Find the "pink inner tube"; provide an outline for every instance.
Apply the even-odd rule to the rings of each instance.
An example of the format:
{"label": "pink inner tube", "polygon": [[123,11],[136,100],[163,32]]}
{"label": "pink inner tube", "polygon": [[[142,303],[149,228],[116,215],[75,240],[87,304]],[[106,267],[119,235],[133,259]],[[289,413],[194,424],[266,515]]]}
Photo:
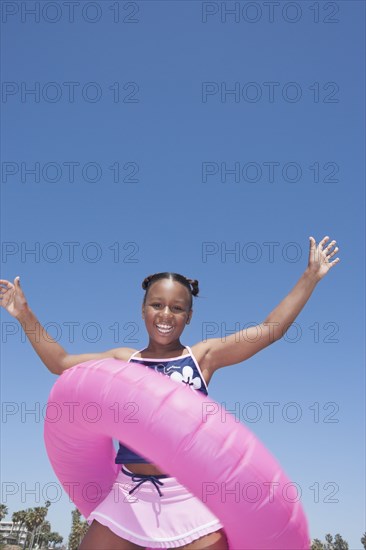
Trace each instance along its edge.
{"label": "pink inner tube", "polygon": [[156,465],[164,472],[174,477],[209,508],[220,520],[224,526],[230,550],[309,550],[310,542],[306,518],[295,488],[272,455],[250,431],[211,399],[140,364],[133,364],[111,358],[79,364],[67,370],[58,378],[51,391],[47,405],[44,432],[47,453],[55,473],[63,487],[81,513],[87,517],[109,493],[120,469],[114,462],[116,454],[112,439],[118,440]]}

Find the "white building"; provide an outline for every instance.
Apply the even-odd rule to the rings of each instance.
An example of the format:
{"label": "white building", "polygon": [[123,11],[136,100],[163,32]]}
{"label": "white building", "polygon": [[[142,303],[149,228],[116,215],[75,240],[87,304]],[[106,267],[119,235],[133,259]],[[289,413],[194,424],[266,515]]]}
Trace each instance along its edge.
{"label": "white building", "polygon": [[[0,534],[4,543],[9,544],[15,544],[17,539],[20,523],[15,523],[11,521],[0,521]],[[20,531],[18,545],[23,546],[26,536],[28,532],[26,526],[23,524]]]}

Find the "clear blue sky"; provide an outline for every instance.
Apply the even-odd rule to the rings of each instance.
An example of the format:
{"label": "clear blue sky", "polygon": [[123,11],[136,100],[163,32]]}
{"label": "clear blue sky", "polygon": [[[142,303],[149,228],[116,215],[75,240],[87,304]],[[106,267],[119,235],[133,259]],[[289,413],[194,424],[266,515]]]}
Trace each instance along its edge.
{"label": "clear blue sky", "polygon": [[[265,2],[242,2],[236,15],[225,14],[235,3],[189,1],[80,2],[73,15],[62,2],[3,2],[2,66],[2,277],[12,280],[20,274],[26,297],[40,321],[69,353],[100,351],[119,346],[142,348],[148,343],[140,313],[143,277],[158,271],[175,271],[200,281],[200,297],[194,301],[194,318],[181,341],[189,346],[209,335],[216,337],[262,320],[292,288],[307,266],[309,234],[319,240],[326,234],[339,242],[341,262],[321,281],[297,320],[298,329],[246,362],[218,371],[210,384],[210,397],[232,409],[239,407],[241,420],[253,429],[300,488],[312,539],[339,532],[355,550],[365,529],[364,428],[364,176],[364,66],[365,3],[361,1],[279,3],[272,13]],[[56,481],[44,448],[42,412],[55,378],[43,365],[11,317],[2,310],[1,392],[9,415],[3,417],[1,426],[3,495],[10,512],[43,504],[42,490],[53,502],[48,515],[53,528],[66,537],[70,528],[72,506],[65,495],[58,499],[46,488]],[[278,402],[272,423],[265,402]],[[39,484],[40,499],[30,492]],[[26,410],[39,408],[39,414],[27,415]],[[237,95],[224,93],[236,89]],[[237,174],[224,172],[236,168]]]}

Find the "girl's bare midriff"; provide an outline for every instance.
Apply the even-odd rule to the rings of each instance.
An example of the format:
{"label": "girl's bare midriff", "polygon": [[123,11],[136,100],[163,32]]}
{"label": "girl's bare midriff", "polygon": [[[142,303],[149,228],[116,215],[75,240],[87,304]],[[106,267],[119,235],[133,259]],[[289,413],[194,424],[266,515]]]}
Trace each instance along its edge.
{"label": "girl's bare midriff", "polygon": [[149,463],[145,464],[137,463],[132,463],[130,464],[126,464],[127,469],[136,474],[151,475],[170,475],[160,470],[154,465]]}

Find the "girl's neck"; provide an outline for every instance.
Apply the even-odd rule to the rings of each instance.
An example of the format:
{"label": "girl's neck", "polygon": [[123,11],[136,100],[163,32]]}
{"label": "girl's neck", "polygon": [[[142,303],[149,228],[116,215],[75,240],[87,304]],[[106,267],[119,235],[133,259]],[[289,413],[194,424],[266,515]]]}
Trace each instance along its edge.
{"label": "girl's neck", "polygon": [[184,351],[185,347],[179,341],[170,343],[166,345],[161,345],[150,341],[147,347],[144,349],[142,353],[147,355],[150,357],[162,358],[166,357],[166,358],[178,356]]}

